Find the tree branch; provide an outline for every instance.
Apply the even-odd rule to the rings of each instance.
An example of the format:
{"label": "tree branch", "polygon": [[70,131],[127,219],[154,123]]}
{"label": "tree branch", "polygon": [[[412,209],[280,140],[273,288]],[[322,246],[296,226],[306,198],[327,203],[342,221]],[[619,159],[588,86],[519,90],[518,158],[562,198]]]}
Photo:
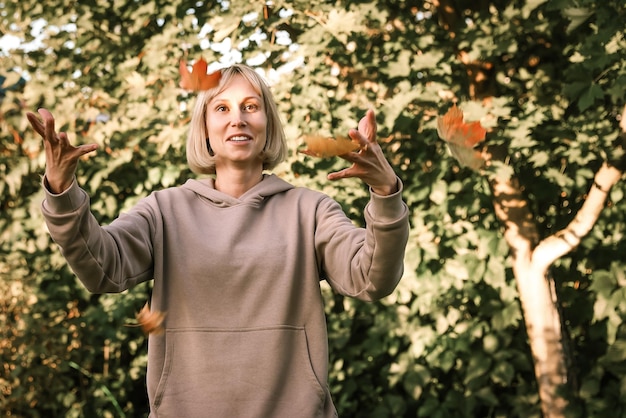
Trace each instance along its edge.
{"label": "tree branch", "polygon": [[604,163],[595,175],[594,180],[587,197],[585,201],[573,220],[563,229],[541,241],[533,253],[533,264],[542,269],[546,269],[556,260],[578,246],[583,237],[587,235],[594,225],[603,209],[610,190],[620,179],[622,175],[621,171],[614,167]]}

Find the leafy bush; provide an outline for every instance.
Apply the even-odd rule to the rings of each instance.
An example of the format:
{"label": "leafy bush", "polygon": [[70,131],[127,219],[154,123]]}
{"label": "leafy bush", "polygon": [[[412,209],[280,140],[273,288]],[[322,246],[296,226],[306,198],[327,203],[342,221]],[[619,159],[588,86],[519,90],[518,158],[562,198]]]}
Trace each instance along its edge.
{"label": "leafy bush", "polygon": [[[368,304],[342,299],[325,287],[331,355],[330,382],[340,416],[405,417],[540,416],[539,397],[508,249],[494,211],[487,181],[454,163],[436,134],[435,117],[457,101],[469,120],[480,120],[489,131],[488,142],[508,149],[508,171],[516,173],[544,238],[570,222],[584,201],[596,169],[606,160],[618,164],[623,158],[616,127],[626,91],[625,12],[621,0],[591,1],[478,2],[465,9],[445,0],[437,10],[430,1],[257,2],[117,1],[115,11],[108,2],[56,0],[45,3],[27,0],[4,3],[0,18],[2,30],[35,46],[3,55],[0,94],[0,307],[5,336],[0,342],[0,408],[4,416],[144,416],[148,410],[145,389],[146,339],[131,322],[151,291],[145,285],[120,295],[89,295],[77,281],[48,237],[39,208],[43,197],[40,185],[44,162],[40,141],[28,128],[24,112],[47,106],[75,143],[97,142],[100,150],[80,163],[78,180],[92,197],[92,207],[100,222],[107,223],[150,191],[182,183],[190,175],[184,160],[184,141],[192,98],[178,89],[178,59],[200,57],[221,64],[240,59],[258,67],[272,82],[289,138],[293,139],[289,161],[275,171],[291,182],[323,190],[337,199],[358,224],[368,192],[357,182],[328,183],[324,174],[344,164],[340,161],[311,159],[297,153],[299,135],[312,132],[339,134],[354,126],[368,107],[376,108],[381,143],[403,181],[413,219],[405,275],[396,293],[380,303]],[[567,416],[625,416],[626,408],[625,260],[625,202],[622,182],[610,192],[608,203],[591,233],[550,271],[568,336],[570,382],[574,389]]]}

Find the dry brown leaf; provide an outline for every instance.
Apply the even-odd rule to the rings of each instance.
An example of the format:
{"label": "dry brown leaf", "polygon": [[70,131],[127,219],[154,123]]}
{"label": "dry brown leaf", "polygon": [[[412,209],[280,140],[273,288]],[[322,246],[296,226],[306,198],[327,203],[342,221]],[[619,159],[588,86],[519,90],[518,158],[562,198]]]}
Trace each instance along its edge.
{"label": "dry brown leaf", "polygon": [[138,323],[141,327],[143,331],[146,335],[154,334],[155,335],[159,335],[163,333],[163,322],[165,318],[166,314],[165,312],[151,310],[148,303],[146,303],[139,313],[136,316]]}
{"label": "dry brown leaf", "polygon": [[342,137],[335,138],[329,137],[325,137],[318,135],[308,135],[303,137],[306,148],[298,152],[300,152],[307,155],[322,158],[327,158],[342,155],[360,149],[358,142]]}

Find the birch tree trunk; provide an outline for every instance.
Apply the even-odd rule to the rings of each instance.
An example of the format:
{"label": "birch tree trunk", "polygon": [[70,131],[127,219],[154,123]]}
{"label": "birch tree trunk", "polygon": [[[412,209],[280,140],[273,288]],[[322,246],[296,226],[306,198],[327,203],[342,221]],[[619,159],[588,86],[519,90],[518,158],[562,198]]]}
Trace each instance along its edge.
{"label": "birch tree trunk", "polygon": [[[491,184],[496,214],[505,227],[504,237],[511,249],[513,261],[513,268],[534,363],[535,374],[538,386],[542,411],[545,418],[555,418],[564,417],[567,401],[558,389],[567,383],[567,373],[565,353],[563,348],[562,323],[555,294],[551,288],[548,278],[548,270],[555,261],[575,248],[594,225],[603,209],[610,190],[621,178],[623,172],[605,162],[595,175],[585,202],[575,217],[566,228],[540,241],[535,222],[516,179],[495,179]],[[621,125],[622,131],[626,134],[626,109],[625,107]]]}

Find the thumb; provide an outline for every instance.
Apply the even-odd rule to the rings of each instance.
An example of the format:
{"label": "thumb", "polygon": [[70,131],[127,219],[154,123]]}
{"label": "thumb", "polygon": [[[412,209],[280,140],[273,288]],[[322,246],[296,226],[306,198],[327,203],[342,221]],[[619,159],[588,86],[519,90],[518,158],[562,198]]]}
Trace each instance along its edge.
{"label": "thumb", "polygon": [[89,153],[97,150],[98,146],[98,144],[85,144],[77,147],[77,149],[79,157]]}
{"label": "thumb", "polygon": [[337,172],[333,172],[328,174],[327,176],[328,180],[338,180],[340,179],[352,177],[350,168],[346,168]]}

